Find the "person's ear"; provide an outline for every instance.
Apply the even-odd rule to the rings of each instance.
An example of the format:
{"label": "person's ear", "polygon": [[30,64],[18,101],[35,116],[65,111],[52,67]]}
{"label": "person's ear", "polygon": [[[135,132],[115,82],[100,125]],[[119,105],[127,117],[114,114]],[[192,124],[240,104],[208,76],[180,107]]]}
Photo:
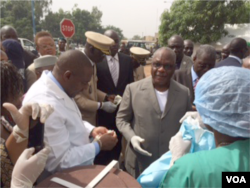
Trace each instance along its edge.
{"label": "person's ear", "polygon": [[66,80],[70,80],[70,79],[72,75],[71,71],[67,70],[63,75],[64,79]]}
{"label": "person's ear", "polygon": [[95,49],[91,44],[89,48],[92,55],[93,53],[94,55],[94,51]]}
{"label": "person's ear", "polygon": [[39,47],[40,46],[36,45],[36,51],[39,52]]}
{"label": "person's ear", "polygon": [[195,54],[193,57],[193,62],[196,61],[197,57]]}

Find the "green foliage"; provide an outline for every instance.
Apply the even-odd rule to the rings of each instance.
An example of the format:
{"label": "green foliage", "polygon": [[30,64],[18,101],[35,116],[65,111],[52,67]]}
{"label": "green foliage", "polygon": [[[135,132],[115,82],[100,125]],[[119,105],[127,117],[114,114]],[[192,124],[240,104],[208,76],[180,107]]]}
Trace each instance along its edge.
{"label": "green foliage", "polygon": [[173,2],[169,12],[168,10],[164,12],[161,17],[161,24],[159,30],[159,40],[162,45],[166,45],[168,40],[172,35],[177,34],[181,35],[185,39],[190,39],[196,42],[202,43],[202,44],[214,42],[218,40],[222,37],[228,33],[224,29],[224,24],[249,23],[250,9],[250,4],[248,0],[240,1],[222,1],[184,0],[177,0]]}
{"label": "green foliage", "polygon": [[[32,40],[33,39],[32,20],[31,1],[14,1],[8,0],[6,1],[1,1],[1,25],[12,25],[17,31],[19,36],[22,37],[27,38]],[[41,19],[49,10],[49,6],[51,5],[52,1],[53,0],[46,0],[40,1],[36,0],[35,3],[35,16],[36,30],[38,30],[42,27],[40,25]]]}
{"label": "green foliage", "polygon": [[104,31],[108,30],[112,30],[116,31],[121,41],[122,39],[123,41],[124,37],[121,29],[111,25],[109,25],[105,27],[104,30]]}
{"label": "green foliage", "polygon": [[[65,11],[61,9],[57,12],[52,12],[50,9],[50,5],[52,4],[52,0],[45,0],[41,1],[39,0],[35,0],[36,32],[43,30],[47,30],[51,33],[53,37],[57,38],[62,36],[60,29],[60,23],[63,18],[67,18],[72,20],[75,26],[75,34],[71,40],[73,42],[84,44],[86,40],[85,33],[87,31],[93,31],[97,32],[102,33],[107,29],[113,29],[118,32],[119,36],[123,38],[122,30],[114,26],[108,26],[103,28],[101,24],[102,13],[97,7],[93,7],[91,12],[79,8],[76,3],[71,11]],[[8,0],[6,1],[1,1],[0,7],[1,9],[1,26],[6,25],[12,25],[17,31],[19,37],[27,38],[31,40],[33,39],[32,20],[31,4],[31,0],[27,1],[14,1]]]}

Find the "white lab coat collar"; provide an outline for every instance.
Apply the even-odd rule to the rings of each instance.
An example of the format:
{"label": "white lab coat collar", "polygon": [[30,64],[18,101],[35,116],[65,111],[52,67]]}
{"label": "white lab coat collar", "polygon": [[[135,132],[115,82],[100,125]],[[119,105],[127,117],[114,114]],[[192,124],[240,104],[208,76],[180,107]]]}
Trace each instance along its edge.
{"label": "white lab coat collar", "polygon": [[45,70],[47,71],[43,71],[43,72],[40,79],[41,79],[46,86],[47,84],[47,87],[49,90],[56,98],[64,100],[65,104],[66,107],[80,114],[80,112],[73,98],[71,98],[55,84],[48,76],[49,71]]}

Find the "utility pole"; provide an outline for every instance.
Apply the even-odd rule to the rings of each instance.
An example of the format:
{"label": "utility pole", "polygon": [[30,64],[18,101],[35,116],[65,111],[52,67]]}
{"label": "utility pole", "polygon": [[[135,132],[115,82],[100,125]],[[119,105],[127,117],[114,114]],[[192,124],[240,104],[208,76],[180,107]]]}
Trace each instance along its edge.
{"label": "utility pole", "polygon": [[32,15],[33,29],[33,40],[35,38],[36,32],[35,18],[35,13],[34,15],[35,10],[35,6],[34,2],[35,4],[34,0],[32,0],[31,3],[32,7],[31,5],[32,11]]}

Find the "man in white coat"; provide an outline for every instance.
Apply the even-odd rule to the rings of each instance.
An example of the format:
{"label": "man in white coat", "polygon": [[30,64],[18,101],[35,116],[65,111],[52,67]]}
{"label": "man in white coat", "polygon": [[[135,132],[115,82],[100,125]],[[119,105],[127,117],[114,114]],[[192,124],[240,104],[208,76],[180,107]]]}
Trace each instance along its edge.
{"label": "man in white coat", "polygon": [[[51,173],[76,166],[85,165],[91,165],[96,155],[102,150],[110,150],[117,144],[117,138],[114,132],[110,132],[104,127],[95,127],[85,121],[82,121],[81,114],[74,100],[75,95],[87,88],[89,82],[93,73],[93,69],[89,60],[82,52],[75,50],[70,50],[62,54],[59,58],[52,72],[46,71],[43,72],[41,77],[38,81],[34,83],[26,95],[23,103],[33,102],[46,103],[52,105],[54,112],[46,121],[45,126],[44,140],[48,143],[52,150],[49,155],[45,169]],[[98,135],[102,135],[96,139],[98,141],[90,142],[89,137],[94,138]]]}

